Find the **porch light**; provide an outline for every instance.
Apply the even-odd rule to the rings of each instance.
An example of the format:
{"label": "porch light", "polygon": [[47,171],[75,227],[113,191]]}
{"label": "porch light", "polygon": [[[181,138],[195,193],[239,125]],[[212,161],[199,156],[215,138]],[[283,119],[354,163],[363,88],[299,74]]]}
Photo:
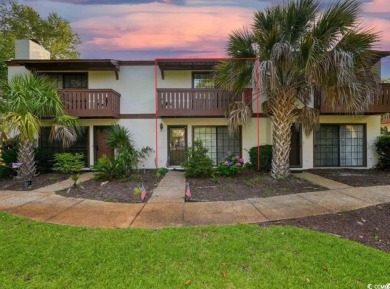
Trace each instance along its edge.
{"label": "porch light", "polygon": [[164,127],[163,123],[160,123],[160,130],[162,131]]}

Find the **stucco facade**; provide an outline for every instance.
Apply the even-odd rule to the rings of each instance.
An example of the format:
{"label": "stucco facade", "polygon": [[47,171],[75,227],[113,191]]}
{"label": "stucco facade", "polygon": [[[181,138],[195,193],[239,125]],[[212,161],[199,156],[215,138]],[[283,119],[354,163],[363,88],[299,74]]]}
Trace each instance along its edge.
{"label": "stucco facade", "polygon": [[[191,145],[194,140],[194,133],[196,128],[219,127],[226,127],[226,120],[223,115],[210,117],[206,116],[189,117],[185,115],[161,116],[156,105],[161,105],[161,100],[157,98],[156,89],[169,89],[173,91],[188,90],[192,89],[196,92],[193,81],[195,72],[204,73],[205,69],[176,69],[172,68],[163,72],[161,67],[155,67],[154,61],[143,61],[121,62],[113,68],[91,69],[89,65],[93,64],[93,60],[81,62],[84,67],[76,69],[64,65],[64,69],[39,69],[38,73],[77,74],[84,74],[87,78],[87,87],[83,88],[85,91],[89,90],[110,89],[120,94],[120,112],[119,117],[106,118],[96,117],[81,118],[82,125],[88,128],[88,153],[89,167],[95,163],[97,155],[95,128],[108,126],[116,123],[128,128],[132,134],[137,148],[148,146],[155,150],[140,164],[141,168],[165,167],[170,165],[170,152],[172,143],[170,139],[172,131],[170,128],[182,128],[185,133],[185,146]],[[359,158],[365,157],[363,161],[352,167],[361,168],[370,168],[376,165],[377,159],[374,146],[375,140],[380,133],[380,114],[354,116],[353,115],[321,115],[320,124],[343,128],[349,125],[355,125],[364,132],[360,139],[365,141],[356,148],[356,154],[359,150]],[[254,116],[251,122],[241,128],[241,133],[239,137],[239,149],[246,162],[249,160],[248,152],[250,148],[262,144],[272,144],[272,123],[270,118],[260,113],[259,126],[256,117],[256,101],[252,107]],[[294,153],[299,153],[299,164],[294,169],[309,169],[317,166],[316,159],[318,140],[313,132],[307,135],[301,131]],[[9,63],[9,78],[20,73],[31,73],[25,68],[26,64],[15,59]],[[227,141],[219,150],[229,148],[229,142]],[[23,53],[23,56],[30,57],[38,54]],[[344,137],[340,135],[336,141],[342,142]],[[41,62],[35,62],[30,65],[41,65]],[[48,67],[54,62],[48,60]],[[218,135],[207,136],[217,138]],[[201,133],[198,128],[197,133]],[[222,136],[227,140],[227,136]]]}

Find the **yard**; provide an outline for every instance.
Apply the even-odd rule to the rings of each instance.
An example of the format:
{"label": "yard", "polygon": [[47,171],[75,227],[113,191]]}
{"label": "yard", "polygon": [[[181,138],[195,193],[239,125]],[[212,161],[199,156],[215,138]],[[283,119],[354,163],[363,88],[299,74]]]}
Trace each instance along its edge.
{"label": "yard", "polygon": [[330,235],[287,226],[260,227],[253,225],[193,228],[172,228],[157,230],[134,229],[130,230],[92,229],[44,224],[0,213],[0,278],[0,288],[177,288],[367,288],[367,284],[385,284],[389,282],[388,276],[390,260],[390,254]]}

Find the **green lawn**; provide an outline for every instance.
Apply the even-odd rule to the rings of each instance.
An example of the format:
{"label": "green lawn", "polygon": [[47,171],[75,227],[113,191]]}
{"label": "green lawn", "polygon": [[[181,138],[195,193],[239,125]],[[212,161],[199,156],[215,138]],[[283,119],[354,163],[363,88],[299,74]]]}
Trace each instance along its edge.
{"label": "green lawn", "polygon": [[130,229],[91,229],[45,224],[11,216],[0,212],[0,288],[161,288],[333,288],[367,288],[367,284],[385,284],[389,282],[390,262],[390,254],[333,236],[297,228],[276,226],[267,228],[260,228],[254,225],[190,228],[175,228],[158,230]]}

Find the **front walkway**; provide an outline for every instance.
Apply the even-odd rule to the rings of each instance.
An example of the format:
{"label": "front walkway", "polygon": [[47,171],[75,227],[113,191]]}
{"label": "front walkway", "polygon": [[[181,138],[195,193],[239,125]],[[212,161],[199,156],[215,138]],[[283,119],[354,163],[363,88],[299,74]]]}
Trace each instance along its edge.
{"label": "front walkway", "polygon": [[[0,191],[0,210],[21,216],[50,223],[91,227],[125,228],[129,227],[156,228],[178,226],[226,225],[249,223],[254,223],[332,213],[353,210],[383,203],[390,202],[390,186],[379,186],[355,188],[308,173],[297,174],[295,175],[328,188],[331,190],[263,198],[254,198],[246,200],[226,202],[210,202],[198,203],[184,202],[185,180],[183,172],[171,172],[167,174],[156,189],[148,203],[130,204],[112,203],[76,198],[68,198],[57,195],[52,191],[69,187],[72,182],[66,181],[30,192]],[[83,181],[91,178],[93,174],[84,174]]]}

